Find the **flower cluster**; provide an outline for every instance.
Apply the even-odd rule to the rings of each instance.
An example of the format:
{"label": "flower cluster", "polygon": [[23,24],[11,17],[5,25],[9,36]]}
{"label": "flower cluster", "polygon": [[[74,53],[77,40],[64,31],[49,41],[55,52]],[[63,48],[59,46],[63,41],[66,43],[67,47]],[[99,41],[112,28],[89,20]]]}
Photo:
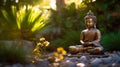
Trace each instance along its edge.
{"label": "flower cluster", "polygon": [[46,39],[42,37],[42,39],[41,37],[38,43],[37,42],[37,47],[47,47],[49,44],[49,42],[45,40]]}
{"label": "flower cluster", "polygon": [[37,44],[32,53],[33,61],[34,62],[40,60],[44,55],[45,57],[46,51],[46,47],[49,46],[50,43],[48,41],[47,42],[43,36],[42,38],[40,38]]}
{"label": "flower cluster", "polygon": [[54,52],[54,55],[56,60],[54,61],[59,61],[64,59],[64,55],[67,53],[62,47],[58,47],[56,52]]}

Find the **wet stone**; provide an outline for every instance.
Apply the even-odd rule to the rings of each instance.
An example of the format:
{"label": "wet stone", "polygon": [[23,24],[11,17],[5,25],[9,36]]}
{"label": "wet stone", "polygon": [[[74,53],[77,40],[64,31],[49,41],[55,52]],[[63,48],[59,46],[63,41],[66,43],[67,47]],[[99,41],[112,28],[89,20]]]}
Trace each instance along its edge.
{"label": "wet stone", "polygon": [[83,63],[87,63],[88,61],[87,57],[85,56],[81,56],[79,60],[79,62]]}
{"label": "wet stone", "polygon": [[68,60],[68,61],[60,63],[60,66],[58,67],[77,67],[75,63]]}
{"label": "wet stone", "polygon": [[50,63],[46,60],[41,60],[36,63],[36,67],[50,67],[49,64]]}
{"label": "wet stone", "polygon": [[104,63],[108,64],[112,62],[112,57],[108,57],[106,58],[101,58],[103,63]]}
{"label": "wet stone", "polygon": [[98,67],[99,65],[102,61],[100,58],[96,58],[91,62],[91,66],[94,67]]}

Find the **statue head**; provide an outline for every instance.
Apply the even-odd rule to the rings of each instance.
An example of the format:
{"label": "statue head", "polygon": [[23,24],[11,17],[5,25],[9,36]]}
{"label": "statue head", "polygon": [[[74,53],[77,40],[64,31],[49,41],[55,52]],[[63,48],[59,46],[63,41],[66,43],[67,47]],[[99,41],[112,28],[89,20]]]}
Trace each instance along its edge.
{"label": "statue head", "polygon": [[86,24],[88,28],[91,27],[97,28],[96,27],[96,22],[97,24],[96,15],[95,17],[93,13],[90,9],[89,11],[85,17],[84,16],[85,21],[85,25]]}

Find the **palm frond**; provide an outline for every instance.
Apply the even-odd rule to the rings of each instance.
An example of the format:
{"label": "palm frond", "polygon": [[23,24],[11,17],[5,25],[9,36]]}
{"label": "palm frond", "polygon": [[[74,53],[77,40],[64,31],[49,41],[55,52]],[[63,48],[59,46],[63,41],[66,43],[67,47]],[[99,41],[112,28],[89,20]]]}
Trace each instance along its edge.
{"label": "palm frond", "polygon": [[[17,11],[18,10],[14,7],[11,8],[11,11],[3,10],[2,9],[2,13],[6,21],[7,22],[5,22],[7,26],[5,28],[9,29],[10,31],[10,28],[14,28],[15,26],[15,29],[19,30],[17,31],[22,35],[18,35],[24,39],[24,37],[27,37],[28,39],[31,38],[31,37],[36,35],[38,31],[39,32],[43,27],[44,29],[47,23],[46,20],[48,16],[49,12],[48,14],[48,11],[42,11],[38,8],[30,6],[25,6],[23,7],[19,10]],[[11,23],[11,27],[10,25]],[[14,33],[13,31],[12,33]]]}

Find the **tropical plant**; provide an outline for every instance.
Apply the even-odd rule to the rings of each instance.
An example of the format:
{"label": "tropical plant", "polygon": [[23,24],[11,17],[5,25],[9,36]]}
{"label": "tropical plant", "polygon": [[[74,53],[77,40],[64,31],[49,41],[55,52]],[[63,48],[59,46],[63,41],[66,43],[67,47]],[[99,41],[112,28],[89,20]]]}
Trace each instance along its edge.
{"label": "tropical plant", "polygon": [[2,10],[3,18],[5,20],[2,20],[2,27],[1,27],[6,33],[5,32],[6,39],[9,38],[7,39],[12,39],[13,37],[13,39],[17,38],[29,40],[34,40],[32,39],[36,37],[35,36],[38,32],[44,28],[45,28],[47,23],[45,19],[47,19],[48,15],[49,14],[47,10],[45,11],[40,10],[38,7],[26,6],[25,6],[21,8],[19,9],[21,10],[17,10],[15,6],[12,6],[11,10],[10,11]]}
{"label": "tropical plant", "polygon": [[[41,11],[39,8],[35,7],[32,8],[28,8],[22,9],[22,10],[18,12],[18,16],[22,16],[20,17],[18,17],[18,22],[17,20],[18,27],[21,31],[21,33],[24,39],[24,36],[26,38],[30,38],[28,37],[34,35],[47,26],[44,26],[48,23],[44,21],[46,20],[44,19],[47,19],[49,13],[45,11]],[[26,36],[27,34],[28,36]]]}

